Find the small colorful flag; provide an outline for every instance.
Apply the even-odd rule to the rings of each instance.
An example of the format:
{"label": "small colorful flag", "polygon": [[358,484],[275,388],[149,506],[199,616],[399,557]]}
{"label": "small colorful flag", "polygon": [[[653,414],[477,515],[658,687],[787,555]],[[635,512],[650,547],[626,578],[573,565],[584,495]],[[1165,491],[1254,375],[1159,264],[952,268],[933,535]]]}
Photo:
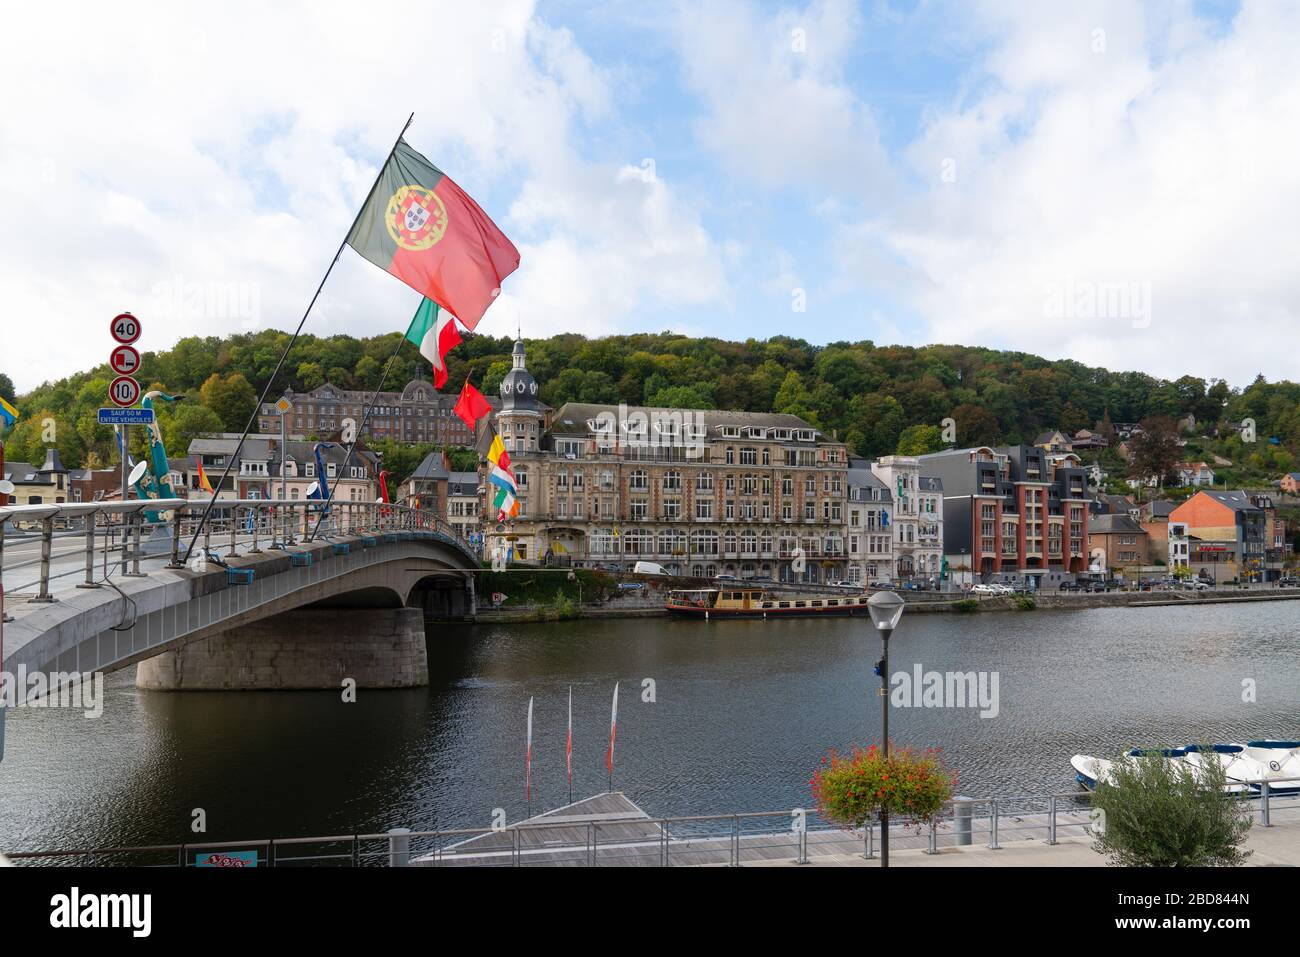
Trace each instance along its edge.
{"label": "small colorful flag", "polygon": [[613,763],[616,734],[617,717],[618,707],[618,683],[616,682],[613,697],[609,742],[606,761],[608,773],[612,776],[613,770]]}
{"label": "small colorful flag", "polygon": [[467,379],[462,389],[459,397],[454,407],[454,411],[461,420],[465,422],[470,431],[474,431],[478,420],[490,413],[491,407],[488,401]]}
{"label": "small colorful flag", "polygon": [[18,410],[0,395],[0,419],[6,427],[13,426],[19,416]]}
{"label": "small colorful flag", "polygon": [[404,338],[417,346],[421,354],[432,363],[435,387],[441,389],[447,381],[446,354],[462,341],[454,318],[451,314],[441,310],[435,302],[427,298],[421,302]]}
{"label": "small colorful flag", "polygon": [[392,473],[386,470],[381,470],[378,475],[381,497],[381,501],[386,504],[390,503],[390,499],[386,479],[386,477]]}
{"label": "small colorful flag", "polygon": [[451,312],[471,332],[499,293],[502,280],[520,266],[519,251],[469,195],[402,139],[398,141],[346,242],[362,256]]}
{"label": "small colorful flag", "polygon": [[196,463],[199,481],[199,488],[211,494],[213,489],[202,465],[201,459],[196,455]]}
{"label": "small colorful flag", "polygon": [[497,487],[494,503],[497,510],[497,521],[501,522],[507,517],[516,517],[520,509],[517,499],[517,486],[510,465],[510,458],[499,435],[494,433],[487,457],[492,466],[488,476],[489,482]]}

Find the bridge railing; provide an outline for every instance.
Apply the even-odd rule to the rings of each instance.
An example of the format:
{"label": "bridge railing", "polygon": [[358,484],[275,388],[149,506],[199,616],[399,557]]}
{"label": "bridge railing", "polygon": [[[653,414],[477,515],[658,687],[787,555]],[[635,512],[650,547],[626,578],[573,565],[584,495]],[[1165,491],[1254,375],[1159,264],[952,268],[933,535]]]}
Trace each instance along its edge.
{"label": "bridge railing", "polygon": [[206,522],[201,521],[209,501],[177,498],[103,502],[0,506],[0,566],[9,578],[8,592],[36,590],[33,602],[53,602],[52,589],[63,579],[81,578],[76,587],[94,588],[113,575],[142,577],[141,561],[164,560],[167,568],[185,567],[187,551],[190,567],[200,571],[208,561],[222,564],[241,555],[299,546],[339,536],[357,536],[397,531],[434,532],[474,556],[476,550],[457,533],[455,527],[434,512],[398,504],[335,500],[327,506],[317,500],[217,499]]}

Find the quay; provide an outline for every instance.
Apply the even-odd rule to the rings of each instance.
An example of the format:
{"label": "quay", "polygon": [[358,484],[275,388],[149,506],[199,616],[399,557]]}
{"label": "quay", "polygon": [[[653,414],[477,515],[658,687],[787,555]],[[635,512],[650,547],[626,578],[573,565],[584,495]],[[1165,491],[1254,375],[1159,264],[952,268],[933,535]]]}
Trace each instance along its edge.
{"label": "quay", "polygon": [[[877,829],[842,829],[816,821],[814,812],[801,810],[655,818],[621,792],[604,792],[502,827],[424,831],[396,828],[380,833],[135,847],[24,852],[0,848],[0,855],[15,864],[199,866],[215,858],[242,862],[237,866],[536,867],[825,866],[878,867]],[[892,866],[1022,867],[1106,866],[1105,858],[1092,849],[1087,806],[1077,800],[1084,792],[953,800],[941,819],[929,827],[892,826],[890,834]],[[1249,866],[1300,866],[1300,795],[1275,795],[1266,801],[1256,794],[1241,805],[1254,822],[1246,842]]]}

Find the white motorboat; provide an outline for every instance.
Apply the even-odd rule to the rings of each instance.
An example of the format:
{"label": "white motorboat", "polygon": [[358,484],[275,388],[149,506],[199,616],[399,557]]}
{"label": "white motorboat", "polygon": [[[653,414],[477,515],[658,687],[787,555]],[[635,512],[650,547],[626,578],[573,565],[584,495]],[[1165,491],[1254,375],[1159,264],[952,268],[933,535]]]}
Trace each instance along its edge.
{"label": "white motorboat", "polygon": [[[1188,764],[1198,778],[1214,762],[1223,767],[1229,793],[1260,792],[1262,782],[1268,782],[1271,794],[1300,794],[1300,741],[1258,740],[1242,744],[1189,745],[1181,748],[1161,749],[1132,749],[1127,756],[1158,756],[1170,761]],[[1109,780],[1115,762],[1087,755],[1075,755],[1071,759],[1078,783],[1090,790],[1095,788],[1099,780]]]}

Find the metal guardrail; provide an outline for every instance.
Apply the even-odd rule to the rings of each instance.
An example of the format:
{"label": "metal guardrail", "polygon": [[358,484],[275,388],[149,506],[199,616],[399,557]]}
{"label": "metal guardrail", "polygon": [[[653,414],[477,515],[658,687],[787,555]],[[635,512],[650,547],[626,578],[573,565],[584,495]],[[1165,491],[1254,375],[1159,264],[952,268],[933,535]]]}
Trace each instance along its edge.
{"label": "metal guardrail", "polygon": [[[17,505],[0,507],[0,566],[6,573],[31,567],[35,578],[6,586],[9,593],[36,588],[38,593],[28,601],[40,603],[53,601],[51,582],[81,575],[80,588],[96,588],[113,574],[139,578],[142,559],[165,558],[169,568],[186,567],[182,561],[182,543],[198,528],[207,500],[158,499],[121,502],[69,503],[54,505]],[[371,532],[422,531],[437,533],[473,556],[476,552],[447,521],[434,512],[396,504],[334,500],[327,509],[317,500],[218,499],[202,531],[202,549],[196,548],[190,562],[225,564],[230,559],[343,535],[359,537]],[[4,548],[9,528],[34,527],[40,544],[38,556],[11,559]],[[84,554],[84,562],[61,571],[52,571],[53,563],[79,553]],[[158,529],[167,529],[169,541],[159,546],[149,540]]]}
{"label": "metal guardrail", "polygon": [[[502,828],[460,828],[418,831],[402,828],[376,833],[91,849],[3,852],[16,864],[194,867],[201,856],[240,851],[253,855],[257,866],[497,866],[685,866],[699,864],[738,866],[759,860],[807,863],[819,853],[851,853],[874,860],[879,824],[850,830],[823,822],[809,809],[583,822],[526,822]],[[1092,822],[1084,802],[1093,792],[1084,790],[1043,794],[951,799],[934,819],[913,831],[925,837],[924,853],[938,854],[940,846],[982,845],[991,850],[1001,849],[1004,841],[1037,840],[1052,846],[1064,835],[1087,836]],[[1300,785],[1300,778],[1240,782],[1260,787],[1257,792],[1224,795],[1242,805],[1242,813],[1256,817],[1260,827],[1272,827],[1278,814],[1291,814],[1300,823],[1300,793],[1276,794],[1278,784]],[[495,835],[509,837],[479,851],[468,848],[466,842]],[[658,833],[634,839],[613,834],[631,825]],[[547,832],[568,832],[564,840],[545,840]],[[582,841],[571,838],[576,828],[584,834]],[[895,825],[891,836],[907,827]],[[771,827],[779,819],[786,827]]]}

